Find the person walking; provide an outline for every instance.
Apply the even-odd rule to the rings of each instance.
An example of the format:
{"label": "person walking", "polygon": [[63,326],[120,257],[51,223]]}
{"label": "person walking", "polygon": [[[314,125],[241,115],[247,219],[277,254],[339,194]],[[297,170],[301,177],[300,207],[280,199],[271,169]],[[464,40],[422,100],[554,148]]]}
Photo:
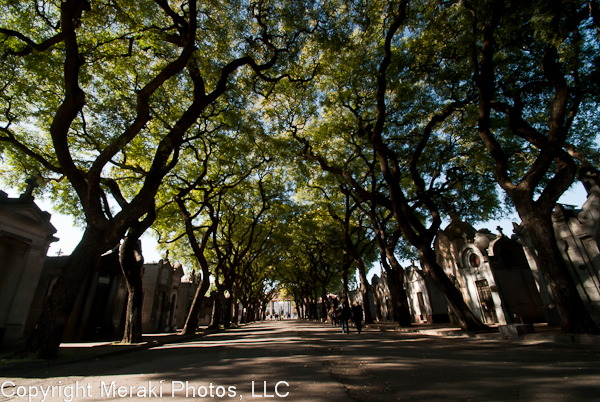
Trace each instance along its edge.
{"label": "person walking", "polygon": [[352,314],[353,320],[357,329],[358,334],[360,334],[362,329],[363,311],[363,309],[361,305],[356,301],[354,301],[352,309]]}
{"label": "person walking", "polygon": [[331,320],[331,325],[333,326],[337,326],[338,324],[337,314],[335,308],[332,306],[329,313],[329,316]]}
{"label": "person walking", "polygon": [[348,322],[350,318],[351,314],[351,308],[350,308],[346,298],[342,298],[339,307],[338,307],[342,330],[343,333],[349,333],[349,329]]}

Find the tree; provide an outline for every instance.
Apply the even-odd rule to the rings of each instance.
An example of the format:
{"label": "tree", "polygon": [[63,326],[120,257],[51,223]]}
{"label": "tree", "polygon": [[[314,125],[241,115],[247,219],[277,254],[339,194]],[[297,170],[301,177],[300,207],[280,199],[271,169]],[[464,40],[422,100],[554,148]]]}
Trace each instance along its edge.
{"label": "tree", "polygon": [[[321,318],[325,316],[329,308],[328,294],[344,288],[343,281],[343,273],[344,267],[339,263],[343,254],[343,239],[340,235],[339,224],[331,219],[330,215],[317,204],[312,204],[308,199],[294,205],[295,214],[291,214],[285,229],[286,242],[287,246],[282,250],[282,266],[277,271],[277,275],[281,288],[288,292],[293,298],[299,310],[300,318],[319,318],[317,307],[317,300],[321,298]],[[305,195],[306,188],[298,191],[297,195]]]}
{"label": "tree", "polygon": [[364,308],[365,323],[369,324],[373,323],[373,319],[371,315],[369,298],[366,260],[368,264],[373,256],[374,244],[371,237],[371,232],[365,222],[364,216],[360,214],[359,203],[352,197],[352,193],[349,189],[345,187],[345,183],[337,183],[337,188],[327,189],[336,193],[330,195],[326,189],[322,187],[312,186],[319,189],[321,195],[327,202],[326,207],[330,216],[337,222],[343,235],[340,241],[344,256],[342,264],[342,275],[344,279],[344,295],[348,297],[347,279],[348,275],[348,269],[353,261],[358,270],[360,281],[360,287]]}
{"label": "tree", "polygon": [[[497,207],[495,190],[489,191],[489,184],[479,182],[473,172],[473,160],[463,160],[459,156],[477,148],[477,144],[456,139],[454,127],[460,122],[462,110],[469,101],[469,94],[451,89],[439,94],[422,92],[413,83],[421,77],[411,71],[410,56],[406,46],[407,36],[398,36],[406,22],[406,1],[383,6],[387,16],[381,24],[374,27],[369,12],[356,5],[356,18],[348,32],[360,32],[347,39],[351,42],[336,53],[342,55],[334,65],[356,65],[353,74],[344,73],[348,78],[341,77],[333,68],[331,74],[337,78],[332,84],[318,89],[326,94],[332,94],[323,105],[314,124],[304,131],[306,138],[299,134],[296,126],[291,129],[293,137],[303,146],[302,155],[317,162],[325,170],[344,178],[361,201],[370,201],[389,210],[403,237],[417,250],[424,273],[429,276],[445,295],[462,328],[470,330],[487,329],[467,306],[460,292],[453,284],[437,262],[432,243],[441,223],[441,212],[450,213],[458,195],[466,202],[473,199],[472,194],[477,194],[484,202],[480,203],[480,217],[484,217]],[[356,162],[369,160],[363,150],[373,151],[378,161],[378,172],[373,172],[355,167]],[[380,174],[385,185],[382,191],[368,191],[365,178],[374,173]],[[352,153],[340,158],[340,137],[345,139]],[[368,49],[360,60],[365,62],[365,66],[357,66],[356,49]],[[416,95],[423,95],[423,100],[418,103],[414,101]],[[378,36],[383,29],[385,36],[383,43]],[[408,91],[411,97],[403,97],[403,90]],[[441,98],[449,93],[449,100]]]}
{"label": "tree", "polygon": [[[180,149],[189,131],[216,100],[228,90],[228,83],[234,78],[244,83],[252,78],[240,69],[245,66],[264,81],[275,81],[282,77],[269,77],[264,73],[283,74],[283,66],[294,62],[294,53],[311,27],[310,7],[296,2],[292,5],[264,1],[252,2],[243,12],[237,3],[216,5],[191,0],[175,10],[164,0],[133,2],[90,3],[84,0],[69,0],[62,3],[48,2],[41,7],[38,3],[3,2],[0,26],[3,80],[1,141],[12,165],[24,174],[34,174],[52,181],[65,207],[85,218],[86,228],[83,238],[70,257],[45,306],[39,322],[28,342],[28,351],[43,357],[55,357],[70,312],[82,283],[104,252],[118,243],[128,229],[152,211],[155,196],[165,175],[177,164]],[[127,204],[111,205],[111,199],[128,200]],[[266,21],[279,20],[276,28]],[[119,212],[109,213],[110,208],[117,208]]]}
{"label": "tree", "polygon": [[[270,214],[272,206],[279,194],[276,183],[265,183],[264,178],[270,174],[268,170],[258,173],[258,181],[251,183],[246,182],[236,188],[232,189],[225,195],[217,212],[219,219],[219,224],[217,230],[213,232],[210,247],[215,259],[215,275],[217,287],[217,298],[215,303],[216,307],[220,297],[227,291],[234,295],[234,287],[238,282],[238,278],[247,271],[253,269],[255,261],[263,252],[274,229],[276,216]],[[225,326],[229,326],[231,315],[231,298],[228,298],[226,307]],[[218,326],[217,311],[215,307],[211,326]],[[218,278],[223,278],[221,283]]]}
{"label": "tree", "polygon": [[369,216],[375,235],[375,239],[380,252],[380,263],[386,273],[391,281],[391,290],[392,313],[394,320],[398,322],[400,326],[410,326],[412,321],[410,313],[408,297],[404,284],[405,276],[405,272],[397,257],[399,253],[399,245],[402,244],[402,233],[400,229],[393,221],[393,215],[389,210],[379,207],[374,203],[370,203],[369,207],[362,210]]}
{"label": "tree", "polygon": [[124,276],[128,294],[124,333],[121,343],[127,344],[132,343],[138,343],[142,341],[142,317],[143,297],[142,274],[144,259],[142,254],[140,237],[145,230],[151,225],[155,218],[155,212],[153,209],[144,219],[142,222],[137,222],[129,228],[120,248],[119,255],[119,262]]}
{"label": "tree", "polygon": [[187,144],[182,152],[181,163],[168,177],[165,184],[169,190],[164,195],[166,202],[160,209],[159,221],[155,228],[159,234],[159,243],[169,245],[186,240],[184,245],[177,245],[177,249],[191,248],[193,256],[190,266],[199,266],[202,273],[182,334],[194,334],[198,325],[198,317],[203,299],[210,286],[210,266],[207,256],[207,249],[210,240],[218,228],[221,203],[227,191],[236,187],[266,161],[260,150],[252,150],[253,137],[247,132],[249,127],[234,125],[239,119],[236,111],[233,116],[223,116],[219,124],[206,129],[199,144]]}
{"label": "tree", "polygon": [[[555,238],[551,216],[558,199],[573,183],[577,169],[575,158],[587,163],[585,154],[594,154],[585,136],[590,127],[595,136],[595,125],[586,128],[587,112],[597,116],[598,89],[595,68],[590,68],[597,58],[598,44],[591,23],[590,4],[586,2],[569,2],[553,1],[547,4],[514,4],[502,1],[495,1],[488,5],[482,6],[465,2],[463,7],[470,17],[471,27],[470,58],[473,84],[478,91],[478,133],[495,162],[496,180],[512,201],[538,252],[537,257],[554,296],[563,331],[574,333],[598,333],[598,328],[587,311],[563,259]],[[521,156],[526,159],[525,167],[520,162]]]}

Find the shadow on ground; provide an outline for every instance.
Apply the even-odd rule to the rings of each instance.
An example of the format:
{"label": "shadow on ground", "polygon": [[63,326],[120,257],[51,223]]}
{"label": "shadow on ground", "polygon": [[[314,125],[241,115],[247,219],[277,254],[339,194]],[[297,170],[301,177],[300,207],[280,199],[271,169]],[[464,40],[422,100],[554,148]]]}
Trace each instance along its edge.
{"label": "shadow on ground", "polygon": [[[165,396],[171,397],[171,391],[188,385],[188,397],[194,397],[206,387],[235,387],[238,396],[243,393],[244,398],[272,395],[278,400],[274,387],[279,382],[279,394],[290,393],[285,400],[308,400],[409,401],[588,401],[597,400],[600,390],[599,350],[596,345],[532,344],[475,339],[438,338],[392,331],[343,334],[336,328],[320,323],[297,321],[276,321],[259,323],[208,335],[193,341],[167,345],[124,355],[107,357],[69,365],[14,370],[7,378],[16,383],[67,383],[91,381],[100,388],[100,383],[144,387],[150,382],[162,385]],[[185,398],[185,389],[175,392],[175,397]]]}

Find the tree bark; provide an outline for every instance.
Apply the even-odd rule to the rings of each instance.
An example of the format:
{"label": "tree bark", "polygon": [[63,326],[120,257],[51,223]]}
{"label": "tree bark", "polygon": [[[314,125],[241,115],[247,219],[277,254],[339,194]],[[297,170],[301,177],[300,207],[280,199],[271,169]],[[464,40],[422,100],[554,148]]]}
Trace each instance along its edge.
{"label": "tree bark", "polygon": [[381,305],[376,293],[376,289],[377,288],[373,287],[373,299],[375,307],[376,320],[379,322],[380,321],[382,321],[382,312]]}
{"label": "tree bark", "polygon": [[224,310],[224,314],[223,319],[224,317],[224,323],[223,321],[224,328],[230,328],[231,326],[231,313],[232,309],[231,296],[231,291],[230,293],[230,297],[226,297],[225,299]]}
{"label": "tree bark", "polygon": [[348,286],[348,271],[351,264],[350,258],[346,251],[343,255],[342,268],[342,272],[343,286],[342,293],[343,297],[348,298],[349,291]]}
{"label": "tree bark", "polygon": [[238,321],[239,313],[239,309],[238,296],[239,290],[238,292],[237,286],[234,290],[234,292],[231,297],[232,297],[233,303],[233,313],[232,322],[236,327],[239,323],[239,319]]}
{"label": "tree bark", "polygon": [[[208,279],[201,279],[198,285],[185,323],[181,335],[190,335],[195,334],[198,327],[198,322],[199,316],[203,303],[205,295],[208,289],[210,284]],[[208,275],[204,276],[204,273],[202,278],[208,278]]]}
{"label": "tree bark", "polygon": [[138,343],[142,342],[142,318],[143,298],[142,271],[144,260],[142,255],[141,244],[139,240],[140,234],[134,228],[130,228],[128,235],[125,238],[120,248],[119,259],[120,266],[125,278],[128,295],[127,308],[124,333],[121,344]]}
{"label": "tree bark", "polygon": [[366,274],[366,268],[361,257],[355,259],[358,267],[361,284],[361,291],[363,299],[363,305],[365,324],[372,324],[373,320],[371,312],[368,291],[369,286]]}
{"label": "tree bark", "polygon": [[[404,287],[404,270],[393,254],[383,258],[382,260],[383,266],[391,281],[392,312],[394,320],[396,320],[401,327],[407,327],[412,325],[412,323],[408,301],[408,296]],[[387,261],[383,260],[387,257]]]}
{"label": "tree bark", "polygon": [[221,314],[221,289],[217,288],[217,290],[214,294],[213,307],[211,317],[211,322],[208,328],[211,329],[220,329],[221,320],[220,322]]}

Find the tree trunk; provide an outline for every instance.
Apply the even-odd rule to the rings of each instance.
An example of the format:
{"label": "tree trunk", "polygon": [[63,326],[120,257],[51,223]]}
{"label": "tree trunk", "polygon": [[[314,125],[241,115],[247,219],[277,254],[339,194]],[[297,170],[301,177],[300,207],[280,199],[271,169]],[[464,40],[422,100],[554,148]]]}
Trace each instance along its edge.
{"label": "tree trunk", "polygon": [[300,300],[296,300],[296,305],[298,309],[298,315],[300,319],[305,319],[305,305],[303,299],[298,299]]}
{"label": "tree trunk", "polygon": [[404,287],[404,269],[393,254],[393,250],[388,253],[386,249],[386,255],[381,258],[382,265],[387,274],[390,279],[391,285],[392,313],[393,317],[399,324],[399,326],[404,327],[411,326],[412,322],[409,307],[408,296]]}
{"label": "tree trunk", "polygon": [[258,306],[256,303],[252,303],[251,307],[252,315],[252,322],[256,322],[258,319],[258,313],[259,311]]}
{"label": "tree trunk", "polygon": [[242,302],[242,312],[241,323],[246,325],[247,321],[248,307],[248,303],[243,301]]}
{"label": "tree trunk", "polygon": [[530,236],[537,253],[541,269],[552,291],[561,321],[561,330],[566,333],[584,333],[599,334],[599,330],[589,313],[577,290],[575,283],[571,275],[558,247],[550,214],[546,216],[529,211],[525,211],[517,206],[519,214]]}
{"label": "tree trunk", "polygon": [[423,272],[435,283],[445,296],[458,320],[461,328],[466,331],[488,331],[490,328],[484,324],[474,315],[465,302],[461,292],[455,287],[436,260],[436,253],[432,250],[419,250],[420,261],[423,268]]}
{"label": "tree trunk", "polygon": [[251,323],[253,319],[253,313],[252,304],[249,302],[248,302],[246,310],[246,314],[245,323]]}
{"label": "tree trunk", "polygon": [[138,343],[142,342],[142,316],[143,298],[142,271],[144,260],[142,255],[141,244],[139,240],[140,233],[133,227],[131,227],[120,248],[119,257],[119,262],[124,275],[128,292],[127,310],[125,321],[125,328],[121,344]]}
{"label": "tree trunk", "polygon": [[238,295],[238,291],[236,286],[235,293],[230,297],[232,297],[233,307],[233,313],[232,322],[236,327],[239,323],[238,319],[239,315],[239,310]]}
{"label": "tree trunk", "polygon": [[412,325],[411,317],[408,302],[408,297],[405,289],[404,288],[404,273],[403,269],[393,269],[388,273],[391,280],[392,312],[394,318],[398,323],[399,326],[404,327],[408,327]]}
{"label": "tree trunk", "polygon": [[211,322],[208,328],[211,329],[219,329],[221,324],[220,320],[221,316],[221,289],[217,289],[217,290],[214,294],[213,307],[211,317]]}
{"label": "tree trunk", "polygon": [[351,264],[350,259],[347,253],[343,253],[342,272],[343,286],[342,293],[343,297],[344,297],[348,299],[349,288],[348,290],[348,271]]}
{"label": "tree trunk", "polygon": [[231,298],[231,291],[230,293],[230,297],[226,298],[225,297],[224,314],[224,323],[223,321],[224,328],[230,328],[231,326],[231,313],[232,309]]}
{"label": "tree trunk", "polygon": [[379,299],[375,293],[374,291],[374,295],[373,299],[375,307],[376,316],[376,320],[379,322],[382,321],[381,305],[380,304]]}
{"label": "tree trunk", "polygon": [[189,312],[183,329],[181,335],[191,335],[195,334],[198,327],[199,314],[203,305],[204,297],[210,285],[207,274],[205,277],[203,272],[203,278],[198,285],[193,299],[191,307]]}
{"label": "tree trunk", "polygon": [[371,312],[368,291],[369,286],[366,274],[366,268],[362,259],[357,257],[355,260],[357,264],[359,272],[361,283],[361,291],[363,299],[363,305],[365,324],[372,324],[373,320]]}
{"label": "tree trunk", "polygon": [[110,248],[106,244],[102,245],[104,238],[101,232],[87,228],[80,242],[73,252],[59,275],[50,295],[45,303],[37,324],[27,341],[24,353],[46,359],[56,357],[70,315],[78,295],[87,276],[98,267],[102,253]]}

